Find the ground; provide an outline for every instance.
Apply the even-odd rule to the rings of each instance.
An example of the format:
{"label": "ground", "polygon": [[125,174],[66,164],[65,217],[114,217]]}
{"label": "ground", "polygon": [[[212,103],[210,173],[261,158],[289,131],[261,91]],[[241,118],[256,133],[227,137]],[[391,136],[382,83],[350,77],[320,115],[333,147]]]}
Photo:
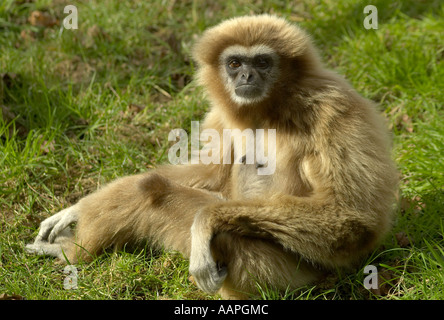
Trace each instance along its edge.
{"label": "ground", "polygon": [[[145,249],[135,252],[108,253],[89,264],[77,265],[77,289],[67,289],[63,282],[69,275],[52,259],[27,255],[23,247],[36,236],[39,222],[117,177],[142,172],[167,160],[168,132],[175,128],[190,129],[191,120],[200,120],[209,107],[201,91],[192,80],[194,68],[189,52],[193,42],[205,29],[229,17],[253,13],[275,13],[301,26],[311,33],[327,66],[344,75],[362,95],[378,103],[381,111],[386,117],[394,138],[394,156],[401,175],[399,201],[394,229],[383,243],[354,273],[335,273],[320,284],[281,294],[258,285],[258,299],[444,299],[444,221],[444,120],[444,4],[440,1],[371,1],[378,10],[378,29],[367,29],[363,26],[365,1],[258,1],[254,4],[244,0],[212,1],[118,1],[4,0],[0,6],[0,299],[215,299],[198,290],[188,278],[188,263],[179,254]],[[68,15],[63,10],[66,5],[75,5],[78,10],[78,29],[64,29],[62,21]],[[364,268],[373,264],[378,270],[379,284],[377,289],[366,290]]]}

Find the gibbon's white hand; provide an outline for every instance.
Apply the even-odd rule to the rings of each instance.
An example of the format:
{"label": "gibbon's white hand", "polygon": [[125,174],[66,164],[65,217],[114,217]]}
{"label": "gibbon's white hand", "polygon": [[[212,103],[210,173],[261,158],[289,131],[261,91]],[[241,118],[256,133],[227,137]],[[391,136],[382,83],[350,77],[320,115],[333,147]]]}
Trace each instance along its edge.
{"label": "gibbon's white hand", "polygon": [[190,265],[189,270],[199,288],[200,288],[206,292],[212,294],[218,291],[223,283],[227,275],[227,270],[225,266],[219,266],[214,260],[212,255],[210,246],[211,238],[211,234],[208,233],[208,228],[205,228],[203,216],[200,211],[196,216],[196,217],[191,228],[191,246]]}

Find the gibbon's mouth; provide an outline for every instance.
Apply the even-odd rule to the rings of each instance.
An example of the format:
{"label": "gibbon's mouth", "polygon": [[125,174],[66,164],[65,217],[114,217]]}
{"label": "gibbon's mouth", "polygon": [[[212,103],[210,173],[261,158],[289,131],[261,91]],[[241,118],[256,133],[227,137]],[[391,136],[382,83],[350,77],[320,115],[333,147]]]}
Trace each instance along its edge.
{"label": "gibbon's mouth", "polygon": [[237,95],[244,98],[254,98],[259,96],[261,92],[260,88],[258,86],[249,84],[244,84],[237,87],[236,87],[235,91],[236,95]]}
{"label": "gibbon's mouth", "polygon": [[242,84],[244,85],[240,85],[236,87],[236,90],[242,88],[249,88],[253,89],[254,88],[258,88],[258,86],[257,85],[249,84]]}

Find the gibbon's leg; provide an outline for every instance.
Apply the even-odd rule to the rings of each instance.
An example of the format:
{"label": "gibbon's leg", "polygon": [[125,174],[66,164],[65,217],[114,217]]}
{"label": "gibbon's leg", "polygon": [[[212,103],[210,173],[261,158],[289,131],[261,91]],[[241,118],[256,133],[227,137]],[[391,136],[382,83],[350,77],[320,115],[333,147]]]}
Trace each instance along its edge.
{"label": "gibbon's leg", "polygon": [[268,201],[229,201],[204,208],[197,213],[192,228],[192,249],[190,257],[190,272],[198,286],[208,292],[215,292],[221,288],[222,283],[219,278],[216,265],[211,250],[211,241],[216,233],[226,232],[274,241],[285,249],[310,262],[328,268],[348,266],[370,250],[378,239],[378,234],[383,234],[382,230],[387,227],[387,222],[373,213],[364,214],[352,209],[309,198],[301,198],[289,196],[284,196]]}
{"label": "gibbon's leg", "polygon": [[[202,189],[213,190],[219,190],[223,189],[222,184],[222,178],[226,179],[226,176],[229,172],[229,166],[214,166],[198,164],[199,165],[165,165],[160,167],[153,172],[181,185]],[[79,209],[75,205],[66,209],[65,209],[46,219],[41,223],[39,232],[35,242],[46,241],[53,243],[59,232],[63,230],[72,223],[77,222]]]}
{"label": "gibbon's leg", "polygon": [[[152,172],[118,179],[102,189],[82,199],[75,205],[49,218],[42,223],[43,229],[39,232],[38,241],[28,246],[28,250],[36,253],[53,255],[60,258],[60,252],[49,246],[59,244],[57,233],[77,218],[77,223],[75,235],[70,241],[62,241],[61,248],[67,257],[70,263],[74,263],[80,259],[87,260],[109,247],[120,248],[127,244],[136,244],[142,241],[150,240],[153,244],[180,251],[187,258],[190,253],[190,228],[193,222],[195,213],[202,207],[222,200],[217,194],[209,191],[182,186],[163,177],[158,174]],[[46,237],[55,242],[46,241]]]}

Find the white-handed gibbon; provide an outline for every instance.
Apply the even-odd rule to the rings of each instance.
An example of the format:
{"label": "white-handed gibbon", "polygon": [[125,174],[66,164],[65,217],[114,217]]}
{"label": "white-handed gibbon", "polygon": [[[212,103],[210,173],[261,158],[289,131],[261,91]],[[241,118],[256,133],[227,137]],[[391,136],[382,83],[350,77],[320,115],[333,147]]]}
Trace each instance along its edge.
{"label": "white-handed gibbon", "polygon": [[[223,129],[276,129],[276,169],[272,175],[258,175],[255,164],[238,163],[165,165],[143,174],[122,178],[87,196],[74,205],[43,221],[35,242],[27,246],[28,251],[65,258],[74,263],[80,259],[87,260],[111,247],[121,248],[125,245],[149,241],[152,245],[180,251],[190,262],[190,272],[199,287],[209,293],[219,292],[223,298],[244,298],[256,292],[257,283],[284,290],[301,286],[314,281],[330,269],[352,266],[377,246],[392,224],[394,199],[397,187],[397,172],[391,157],[390,139],[383,120],[373,103],[363,98],[341,77],[323,67],[309,36],[298,27],[274,16],[260,15],[230,19],[206,31],[194,47],[193,57],[197,64],[197,81],[205,88],[212,106],[205,119],[204,127],[214,129],[222,135]],[[75,232],[68,227],[76,221]]]}

